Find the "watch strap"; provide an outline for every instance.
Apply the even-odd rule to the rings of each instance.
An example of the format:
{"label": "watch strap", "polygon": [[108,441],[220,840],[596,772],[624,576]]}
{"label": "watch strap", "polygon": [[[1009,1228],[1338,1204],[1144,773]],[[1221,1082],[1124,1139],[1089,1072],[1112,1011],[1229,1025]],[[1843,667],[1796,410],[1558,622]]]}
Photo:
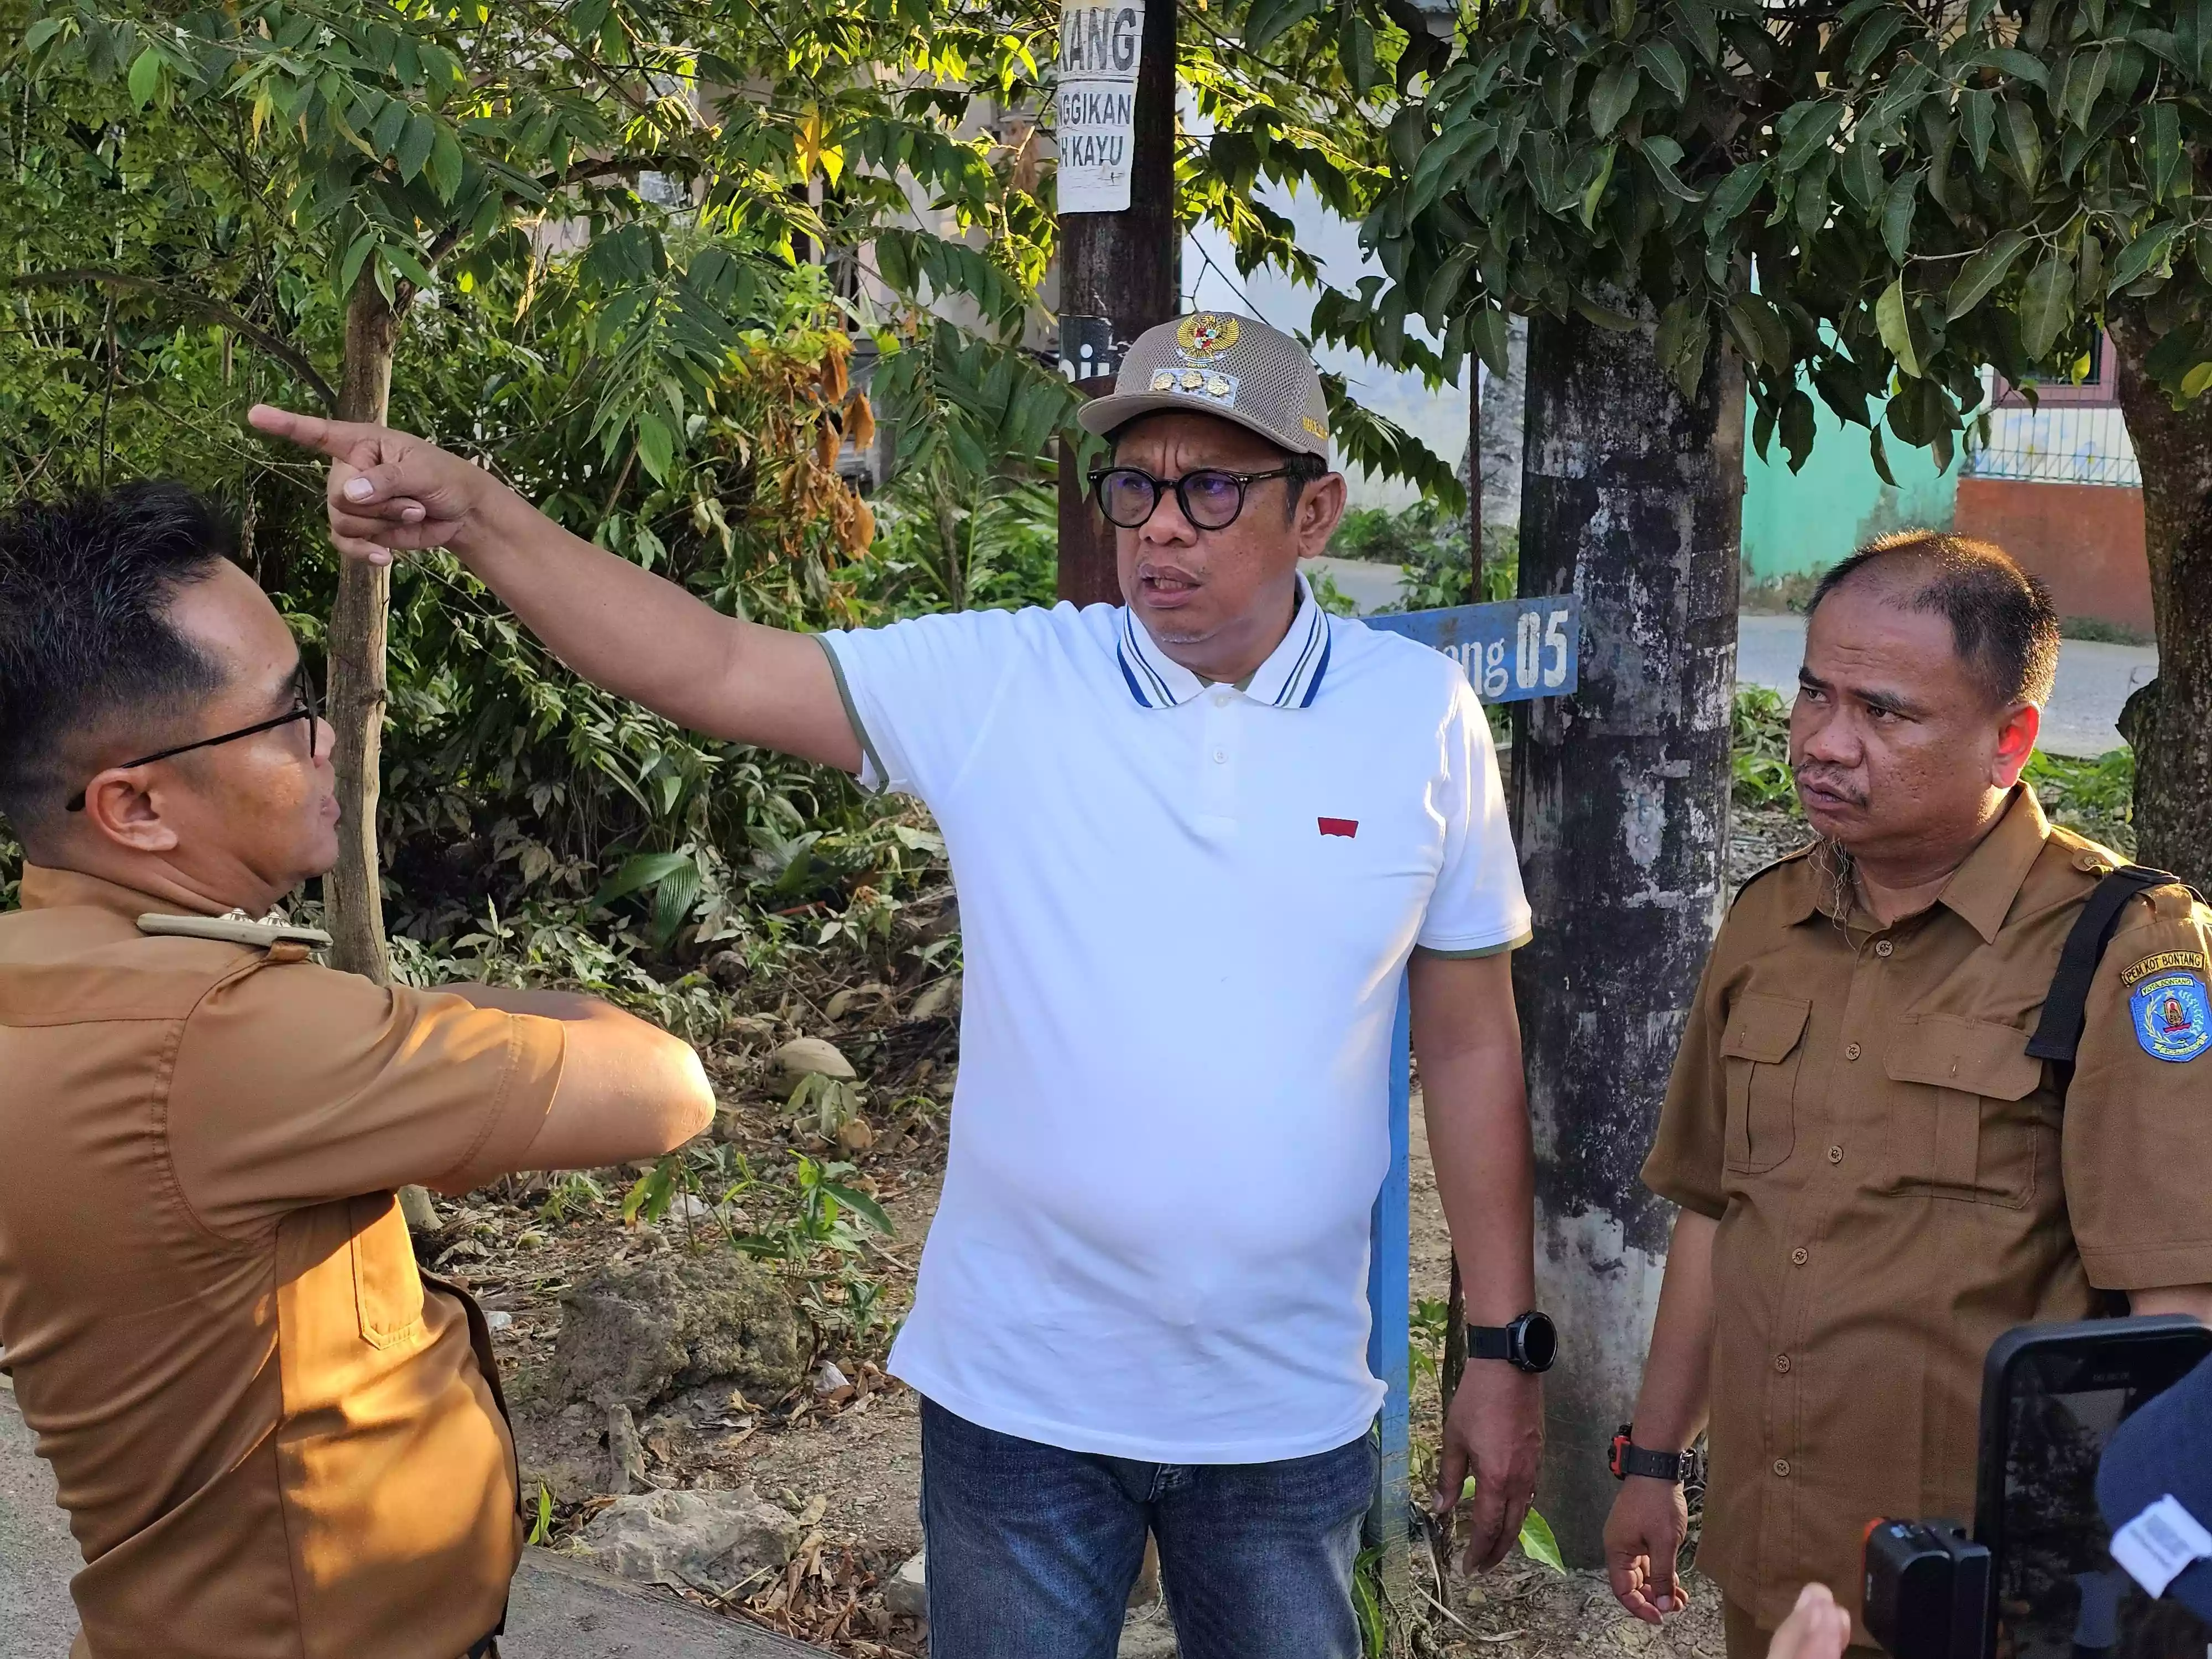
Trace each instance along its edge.
{"label": "watch strap", "polygon": [[1466,1328],[1467,1352],[1469,1358],[1490,1360],[1510,1360],[1515,1348],[1511,1327],[1481,1327],[1470,1325]]}
{"label": "watch strap", "polygon": [[1698,1460],[1694,1451],[1668,1452],[1654,1450],[1635,1445],[1631,1439],[1632,1430],[1625,1425],[1614,1437],[1610,1448],[1609,1468],[1616,1480],[1634,1476],[1659,1479],[1675,1484],[1686,1484],[1695,1478]]}

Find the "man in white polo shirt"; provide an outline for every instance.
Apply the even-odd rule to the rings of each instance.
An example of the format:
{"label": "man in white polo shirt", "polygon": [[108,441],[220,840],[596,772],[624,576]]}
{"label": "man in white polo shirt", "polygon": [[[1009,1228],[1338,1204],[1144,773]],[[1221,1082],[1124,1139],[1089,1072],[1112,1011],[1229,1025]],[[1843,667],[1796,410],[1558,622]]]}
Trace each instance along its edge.
{"label": "man in white polo shirt", "polygon": [[1477,1474],[1469,1555],[1485,1566],[1504,1554],[1534,1489],[1550,1325],[1533,1311],[1531,1154],[1507,953],[1529,927],[1486,719],[1461,671],[1443,655],[1323,612],[1296,568],[1324,548],[1344,508],[1317,373],[1295,342],[1249,319],[1202,313],[1145,334],[1084,422],[1115,446],[1092,489],[1116,534],[1124,607],[960,612],[812,640],[737,621],[556,528],[485,474],[404,434],[257,410],[255,422],[331,454],[332,531],[349,556],[447,545],[577,672],[700,730],[831,763],[927,801],[944,831],[961,898],[967,975],[949,1170],[892,1368],[924,1397],[924,1515],[935,1659],[1083,1659],[1110,1654],[1147,1530],[1158,1539],[1168,1601],[1187,1659],[1350,1659],[1359,1652],[1350,1575],[1376,1464],[1370,1428],[1385,1391],[1364,1364],[1369,1214],[1387,1168],[1389,1040],[1401,975],[1409,974],[1431,1152],[1468,1295],[1475,1354],[1448,1425],[1439,1506]]}

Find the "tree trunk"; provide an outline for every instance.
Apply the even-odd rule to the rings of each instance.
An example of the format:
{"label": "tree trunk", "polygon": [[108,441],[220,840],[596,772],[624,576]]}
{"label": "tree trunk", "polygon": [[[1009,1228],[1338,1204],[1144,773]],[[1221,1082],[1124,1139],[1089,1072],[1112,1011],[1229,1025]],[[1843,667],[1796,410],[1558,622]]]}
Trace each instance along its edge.
{"label": "tree trunk", "polygon": [[2132,698],[2125,732],[2136,752],[2135,820],[2138,861],[2175,872],[2203,891],[2212,883],[2212,397],[2200,397],[2180,410],[2142,374],[2142,361],[2159,337],[2137,317],[2113,319],[2110,331],[2116,349],[2119,400],[2142,472],[2147,552],[2159,661],[2158,676]]}
{"label": "tree trunk", "polygon": [[[326,924],[333,937],[332,965],[385,983],[390,974],[382,917],[377,826],[381,735],[386,698],[386,654],[390,568],[343,559],[330,627],[328,714],[337,734],[334,761],[340,810],[338,861],[324,880]],[[337,413],[340,420],[381,424],[386,416],[392,367],[401,318],[366,276],[349,301],[345,322],[343,368]]]}
{"label": "tree trunk", "polygon": [[1538,1500],[1571,1565],[1600,1565],[1602,1527],[1615,1490],[1599,1451],[1632,1408],[1660,1288],[1672,1212],[1638,1178],[1723,901],[1742,477],[1743,385],[1735,360],[1717,351],[1694,400],[1686,404],[1656,361],[1650,327],[1611,333],[1577,319],[1534,320],[1529,330],[1519,588],[1524,596],[1575,592],[1583,609],[1580,689],[1572,697],[1516,704],[1512,817],[1534,914],[1534,941],[1514,959],[1536,1148],[1538,1298],[1561,1328],[1560,1363],[1546,1382],[1548,1448]]}
{"label": "tree trunk", "polygon": [[[1116,363],[1121,349],[1148,328],[1178,314],[1182,238],[1175,212],[1174,149],[1176,126],[1176,0],[1146,0],[1133,117],[1130,206],[1119,213],[1068,213],[1060,216],[1058,313],[1065,319],[1103,319]],[[1114,532],[1091,502],[1069,447],[1062,443],[1058,483],[1058,597],[1079,605],[1121,603]],[[1085,380],[1079,374],[1077,385],[1091,396],[1111,390],[1106,377]],[[1063,323],[1063,343],[1072,337]]]}

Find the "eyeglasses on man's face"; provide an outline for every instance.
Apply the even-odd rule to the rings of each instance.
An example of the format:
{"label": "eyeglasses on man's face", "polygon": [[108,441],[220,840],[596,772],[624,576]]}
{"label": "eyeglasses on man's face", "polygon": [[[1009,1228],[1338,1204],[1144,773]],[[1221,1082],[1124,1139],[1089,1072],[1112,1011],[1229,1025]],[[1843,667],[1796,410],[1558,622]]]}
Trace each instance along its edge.
{"label": "eyeglasses on man's face", "polygon": [[1224,530],[1239,518],[1252,483],[1291,476],[1288,466],[1259,472],[1240,472],[1218,469],[1200,469],[1172,479],[1157,477],[1137,468],[1123,466],[1105,470],[1091,476],[1092,492],[1103,516],[1114,526],[1134,529],[1146,523],[1167,493],[1173,492],[1187,520],[1200,530]]}
{"label": "eyeglasses on man's face", "polygon": [[[129,769],[199,750],[225,744],[301,721],[307,722],[307,747],[310,762],[316,757],[321,710],[316,689],[303,660],[295,671],[293,707],[285,713],[251,725],[143,756],[111,769]],[[86,805],[86,793],[81,789],[64,804],[68,812],[82,811]]]}

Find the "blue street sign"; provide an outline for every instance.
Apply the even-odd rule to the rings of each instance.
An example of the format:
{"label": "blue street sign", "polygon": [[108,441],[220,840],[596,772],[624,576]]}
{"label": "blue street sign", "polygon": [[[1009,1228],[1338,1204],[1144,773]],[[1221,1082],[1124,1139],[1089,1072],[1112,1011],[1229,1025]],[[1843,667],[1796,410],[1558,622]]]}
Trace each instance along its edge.
{"label": "blue street sign", "polygon": [[1362,618],[1368,627],[1403,635],[1457,659],[1484,703],[1501,703],[1571,693],[1578,685],[1579,600],[1569,593],[1400,614],[1371,615]]}
{"label": "blue street sign", "polygon": [[[1389,1103],[1392,1164],[1372,1209],[1368,1293],[1371,1316],[1367,1363],[1389,1391],[1377,1425],[1382,1455],[1377,1491],[1366,1522],[1370,1543],[1382,1546],[1385,1595],[1403,1595],[1412,1499],[1410,1486],[1410,1008],[1403,982],[1393,1036]],[[1505,702],[1572,693],[1578,685],[1579,601],[1571,593],[1362,618],[1368,626],[1403,635],[1455,658],[1485,703]]]}

